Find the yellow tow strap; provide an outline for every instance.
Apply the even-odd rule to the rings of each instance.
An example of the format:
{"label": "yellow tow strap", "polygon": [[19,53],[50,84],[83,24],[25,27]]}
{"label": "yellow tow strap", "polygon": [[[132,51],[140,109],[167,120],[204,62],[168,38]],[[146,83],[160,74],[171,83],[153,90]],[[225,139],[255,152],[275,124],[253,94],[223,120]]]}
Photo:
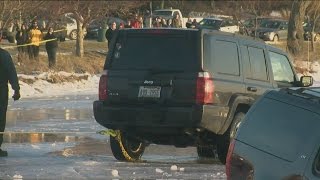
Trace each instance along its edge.
{"label": "yellow tow strap", "polygon": [[121,138],[121,134],[120,130],[115,130],[110,129],[106,130],[103,130],[98,132],[98,134],[105,135],[109,135],[115,138],[118,142],[120,146],[122,153],[126,159],[127,160],[132,162],[136,161],[140,161],[138,160],[137,160],[131,157],[126,150],[123,145]]}

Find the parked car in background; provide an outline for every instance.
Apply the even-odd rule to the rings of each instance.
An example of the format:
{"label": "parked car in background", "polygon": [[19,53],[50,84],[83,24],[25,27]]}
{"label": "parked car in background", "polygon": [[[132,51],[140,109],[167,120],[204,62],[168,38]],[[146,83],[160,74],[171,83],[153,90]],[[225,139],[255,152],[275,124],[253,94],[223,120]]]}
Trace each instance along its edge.
{"label": "parked car in background", "polygon": [[302,88],[275,90],[268,92],[257,101],[249,111],[240,125],[234,141],[230,143],[226,166],[227,180],[267,179],[298,180],[310,179],[311,180],[320,178],[320,133],[319,129],[320,125],[320,87],[313,88]]}
{"label": "parked car in background", "polygon": [[[56,31],[57,30],[65,30],[63,31],[59,31],[59,35],[69,39],[72,40],[76,40],[77,38],[78,31],[77,30],[77,24],[75,19],[73,18],[72,17],[72,13],[68,13],[63,15],[55,22]],[[84,36],[87,32],[85,28]]]}
{"label": "parked car in background", "polygon": [[239,32],[239,27],[236,21],[235,21],[231,19],[214,17],[206,17],[208,18],[203,18],[198,24],[197,28],[202,29],[210,29],[222,31],[226,32],[235,33]]}
{"label": "parked car in background", "polygon": [[99,31],[103,29],[106,30],[108,29],[110,24],[113,22],[115,22],[118,29],[120,24],[121,23],[125,24],[125,21],[120,18],[116,17],[104,17],[102,18],[96,19],[94,20],[90,23],[89,24],[87,28],[87,32],[86,37],[88,39],[97,39]]}
{"label": "parked car in background", "polygon": [[255,31],[255,29],[259,28],[261,24],[263,21],[271,19],[270,17],[255,17],[257,18],[253,18],[247,19],[242,22],[240,22],[239,29],[239,34],[251,36],[253,34],[251,33]]}
{"label": "parked car in background", "polygon": [[261,22],[260,26],[256,31],[252,31],[252,32],[251,36],[256,37],[257,37],[266,41],[274,41],[276,42],[280,40],[284,40],[287,39],[288,29],[288,22],[287,20],[275,19],[269,19]]}
{"label": "parked car in background", "polygon": [[314,41],[319,41],[320,39],[320,26],[316,24],[313,30],[313,22],[307,22],[303,24],[304,34],[304,40],[311,40],[311,38],[312,36]]}
{"label": "parked car in background", "polygon": [[103,29],[107,29],[108,25],[106,24],[108,23],[102,20],[96,19],[89,23],[89,25],[87,27],[87,33],[85,37],[88,39],[96,39],[98,38],[98,34],[99,30],[105,28]]}

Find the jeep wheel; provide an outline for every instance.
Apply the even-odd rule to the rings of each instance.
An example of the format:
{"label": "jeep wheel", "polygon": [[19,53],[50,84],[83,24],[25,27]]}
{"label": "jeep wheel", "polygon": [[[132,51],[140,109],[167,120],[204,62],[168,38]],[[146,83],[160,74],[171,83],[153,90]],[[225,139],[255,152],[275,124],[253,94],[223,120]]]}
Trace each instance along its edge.
{"label": "jeep wheel", "polygon": [[221,163],[225,164],[228,151],[229,145],[232,139],[234,139],[236,133],[239,127],[239,126],[245,115],[245,113],[241,112],[237,112],[239,113],[236,113],[228,130],[222,135],[218,138],[217,145],[217,151],[218,157]]}
{"label": "jeep wheel", "polygon": [[215,150],[214,152],[215,148],[212,146],[197,146],[197,151],[199,158],[214,158],[215,156]]}
{"label": "jeep wheel", "polygon": [[76,40],[77,38],[77,33],[78,35],[77,30],[73,30],[71,31],[69,36],[70,40]]}
{"label": "jeep wheel", "polygon": [[144,143],[137,140],[129,137],[124,133],[120,132],[119,136],[119,140],[115,137],[110,136],[110,144],[112,152],[115,158],[120,161],[133,161],[140,160],[141,157],[144,152],[146,146]]}

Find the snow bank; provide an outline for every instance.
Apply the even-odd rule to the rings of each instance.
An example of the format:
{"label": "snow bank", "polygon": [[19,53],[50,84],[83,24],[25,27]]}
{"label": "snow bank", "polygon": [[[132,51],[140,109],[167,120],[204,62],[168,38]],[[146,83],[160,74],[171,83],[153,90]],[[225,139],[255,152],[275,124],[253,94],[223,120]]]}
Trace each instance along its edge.
{"label": "snow bank", "polygon": [[[52,97],[64,95],[78,95],[97,94],[98,92],[99,75],[91,75],[87,74],[88,76],[87,80],[82,80],[70,82],[56,83],[51,83],[46,80],[52,74],[45,72],[47,73],[43,73],[36,75],[30,75],[18,74],[18,78],[29,79],[35,82],[31,83],[26,83],[20,80],[19,82],[20,86],[20,92],[22,98],[45,97]],[[83,76],[83,74],[79,74],[62,72],[59,72],[54,75],[59,75],[67,77],[68,76]],[[10,98],[13,93],[12,89],[10,88],[9,92]]]}

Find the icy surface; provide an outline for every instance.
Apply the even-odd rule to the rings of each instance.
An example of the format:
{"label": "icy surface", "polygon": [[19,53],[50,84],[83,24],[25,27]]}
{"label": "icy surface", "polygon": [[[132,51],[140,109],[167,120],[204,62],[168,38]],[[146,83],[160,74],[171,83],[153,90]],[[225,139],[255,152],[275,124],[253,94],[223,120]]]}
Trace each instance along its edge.
{"label": "icy surface", "polygon": [[104,128],[94,121],[92,110],[92,103],[95,99],[95,95],[68,95],[68,96],[32,98],[21,99],[18,103],[10,100],[8,114],[5,141],[2,148],[8,151],[9,156],[4,158],[0,158],[0,179],[226,179],[225,167],[217,162],[217,160],[202,160],[198,159],[195,147],[183,148],[176,148],[172,146],[166,146],[150,145],[146,150],[142,158],[143,161],[133,163],[119,162],[113,157],[109,143],[109,137],[95,133]]}

